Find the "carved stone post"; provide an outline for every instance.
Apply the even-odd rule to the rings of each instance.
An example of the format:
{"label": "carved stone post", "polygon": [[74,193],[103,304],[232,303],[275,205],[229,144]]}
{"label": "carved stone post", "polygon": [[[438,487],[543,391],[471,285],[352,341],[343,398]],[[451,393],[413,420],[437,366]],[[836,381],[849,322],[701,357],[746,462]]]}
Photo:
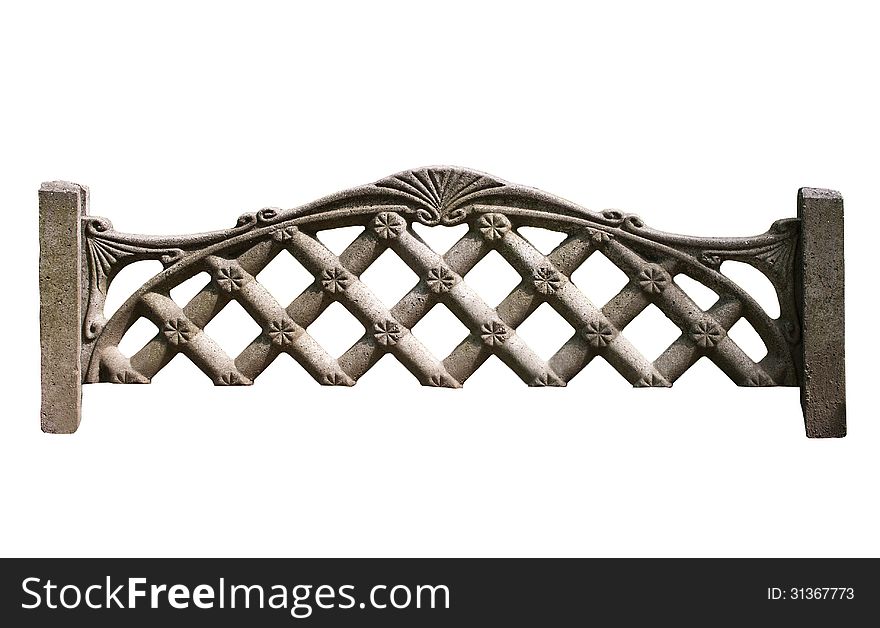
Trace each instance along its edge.
{"label": "carved stone post", "polygon": [[81,371],[82,305],[82,247],[81,216],[88,212],[88,190],[82,186],[66,182],[49,182],[42,185],[39,191],[40,289],[41,389],[41,428],[46,433],[73,433],[80,425],[82,376]]}
{"label": "carved stone post", "polygon": [[844,223],[843,200],[838,192],[824,189],[802,188],[798,194],[798,216],[801,221],[800,260],[798,282],[798,296],[802,319],[803,367],[801,386],[801,398],[808,437],[841,437],[846,436],[844,283]]}

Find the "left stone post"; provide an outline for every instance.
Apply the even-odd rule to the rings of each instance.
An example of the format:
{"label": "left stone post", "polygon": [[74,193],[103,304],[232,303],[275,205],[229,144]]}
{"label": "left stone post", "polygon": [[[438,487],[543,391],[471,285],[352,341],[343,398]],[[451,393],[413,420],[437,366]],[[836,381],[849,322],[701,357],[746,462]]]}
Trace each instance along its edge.
{"label": "left stone post", "polygon": [[81,217],[88,213],[88,189],[82,186],[66,182],[43,183],[39,191],[39,231],[40,253],[39,276],[41,364],[41,427],[44,432],[69,434],[77,431],[81,418],[81,392],[82,382],[81,349],[83,316],[82,293],[83,260]]}

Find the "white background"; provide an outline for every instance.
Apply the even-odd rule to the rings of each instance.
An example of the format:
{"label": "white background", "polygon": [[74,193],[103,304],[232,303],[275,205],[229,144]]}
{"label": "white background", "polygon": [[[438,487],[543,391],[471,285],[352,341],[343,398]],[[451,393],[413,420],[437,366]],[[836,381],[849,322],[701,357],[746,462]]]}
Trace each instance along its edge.
{"label": "white background", "polygon": [[[592,3],[544,2],[203,3],[6,3],[0,16],[0,171],[2,182],[4,280],[0,494],[0,555],[272,556],[569,556],[877,556],[880,552],[875,298],[878,158],[877,20],[862,3]],[[634,390],[598,360],[565,389],[528,389],[498,362],[488,363],[462,391],[426,390],[388,357],[354,389],[319,388],[293,361],[278,360],[252,388],[217,389],[180,358],[150,386],[86,386],[81,430],[74,436],[47,436],[39,431],[39,390],[37,188],[43,180],[68,179],[91,186],[93,214],[109,216],[120,231],[186,233],[231,226],[240,213],[271,205],[289,207],[405,169],[433,164],[468,166],[560,195],[592,209],[619,208],[640,213],[653,227],[698,235],[747,235],[764,231],[774,219],[794,215],[798,186],[841,189],[847,206],[849,436],[841,440],[805,439],[796,388],[738,389],[709,364],[700,363],[670,390]]]}

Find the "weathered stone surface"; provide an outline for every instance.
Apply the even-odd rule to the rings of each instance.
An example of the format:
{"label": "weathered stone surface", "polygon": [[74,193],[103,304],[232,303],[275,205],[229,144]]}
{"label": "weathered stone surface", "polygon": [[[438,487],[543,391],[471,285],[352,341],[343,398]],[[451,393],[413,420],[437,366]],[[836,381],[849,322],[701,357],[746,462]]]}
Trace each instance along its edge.
{"label": "weathered stone surface", "polygon": [[837,191],[802,187],[798,195],[798,216],[801,221],[799,292],[803,331],[803,380],[801,386],[801,397],[807,434],[811,437],[842,437],[846,435],[845,363],[844,262],[844,218],[843,199]]}
{"label": "weathered stone surface", "polygon": [[40,223],[40,269],[39,273],[42,389],[41,424],[44,433],[73,433],[80,425],[81,395],[82,279],[81,218],[87,211],[88,191],[80,185],[65,182],[43,183],[39,191]]}
{"label": "weathered stone surface", "polygon": [[[387,353],[394,355],[423,385],[458,388],[494,354],[529,386],[564,386],[595,357],[602,357],[636,388],[667,388],[704,355],[740,386],[796,386],[808,380],[800,372],[803,354],[809,353],[811,365],[828,364],[825,345],[802,342],[801,307],[795,296],[795,269],[801,222],[796,219],[777,220],[766,233],[746,238],[705,238],[674,235],[651,229],[637,216],[617,211],[594,212],[545,193],[465,169],[438,167],[408,171],[290,210],[269,208],[243,215],[231,229],[192,236],[141,236],[116,232],[108,220],[96,217],[83,220],[82,243],[71,208],[84,207],[85,191],[72,184],[47,184],[41,194],[41,236],[47,272],[41,288],[44,310],[44,430],[72,432],[78,422],[78,388],[71,385],[82,364],[82,382],[146,383],[178,353],[184,354],[217,385],[250,385],[281,352],[291,355],[321,384],[351,386]],[[395,306],[388,308],[360,277],[386,250],[395,253],[420,279]],[[364,327],[364,335],[337,360],[309,334],[309,327],[334,302],[340,302]],[[548,361],[540,358],[516,330],[545,302],[577,330]],[[569,278],[592,254],[599,252],[628,276],[629,283],[605,305],[592,302]],[[680,336],[655,360],[649,360],[627,339],[626,326],[653,304],[681,330]],[[256,277],[276,256],[289,251],[314,277],[314,283],[289,304],[278,303]],[[204,329],[232,300],[238,302],[264,331],[237,356],[230,356]],[[521,276],[521,283],[493,308],[469,285],[467,274],[494,250]],[[442,303],[467,327],[467,334],[449,356],[433,356],[414,329],[435,305]],[[159,259],[166,269],[143,285],[108,320],[102,310],[108,286],[122,267],[143,259]],[[773,320],[743,288],[719,271],[725,259],[749,263],[771,280],[780,302],[780,316]],[[414,222],[429,226],[467,224],[469,231],[443,255],[431,249],[413,229]],[[726,333],[743,317],[752,325],[769,351],[757,364]],[[816,409],[819,422],[807,422],[810,435],[840,435],[820,406],[842,390],[814,386],[805,410]],[[151,320],[160,331],[129,359],[117,348],[125,333],[141,316]],[[316,232],[359,225],[363,230],[339,256],[322,244]],[[682,273],[719,294],[718,302],[703,311],[673,279]],[[524,227],[539,227],[565,233],[565,238],[550,254],[541,253],[519,230]],[[168,296],[171,289],[202,271],[211,275],[211,281],[182,308]],[[824,320],[842,307],[842,274],[840,299],[807,321],[824,334]],[[807,252],[826,264],[828,252]],[[78,275],[81,250],[86,274]]]}

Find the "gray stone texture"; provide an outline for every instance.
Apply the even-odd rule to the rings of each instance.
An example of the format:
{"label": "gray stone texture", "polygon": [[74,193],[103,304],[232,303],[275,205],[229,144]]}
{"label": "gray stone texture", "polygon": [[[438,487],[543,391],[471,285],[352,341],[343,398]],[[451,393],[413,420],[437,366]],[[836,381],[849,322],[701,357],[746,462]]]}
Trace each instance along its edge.
{"label": "gray stone texture", "polygon": [[[146,384],[180,352],[218,386],[251,385],[281,353],[292,357],[322,386],[352,386],[389,352],[425,386],[459,389],[493,354],[530,387],[563,387],[596,357],[602,358],[635,388],[667,388],[704,356],[739,386],[804,386],[808,435],[843,436],[842,419],[842,206],[832,192],[809,191],[801,197],[801,219],[779,219],[762,235],[732,238],[682,236],[651,229],[640,217],[615,210],[595,212],[549,194],[462,168],[434,167],[407,171],[291,209],[268,208],[242,215],[230,229],[193,235],[145,236],[117,232],[107,218],[85,217],[87,191],[73,184],[46,184],[41,191],[41,282],[43,353],[43,429],[52,432],[72,432],[79,423],[79,383]],[[576,332],[547,360],[537,355],[517,330],[543,303],[551,306]],[[387,307],[360,277],[386,251],[395,254],[419,279],[393,307]],[[329,354],[308,329],[334,302],[343,305],[364,327],[364,335],[339,357]],[[239,355],[229,355],[204,329],[233,300],[244,308],[262,330]],[[651,361],[627,337],[626,327],[652,305],[678,326],[680,334],[660,356]],[[595,303],[569,278],[593,254],[604,256],[629,278],[625,286],[605,304]],[[279,303],[260,282],[259,273],[278,256],[290,254],[314,276],[314,282],[290,303]],[[469,284],[468,273],[494,251],[520,275],[521,282],[494,308]],[[449,356],[433,355],[419,337],[418,324],[436,304],[444,304],[468,330]],[[103,307],[109,284],[124,266],[145,259],[160,260],[165,270],[146,282],[108,319]],[[719,271],[725,259],[748,263],[767,276],[777,292],[781,315],[772,319],[745,289]],[[446,252],[433,251],[412,226],[467,225],[468,231]],[[755,363],[727,333],[744,318],[767,346],[767,355]],[[128,357],[119,351],[120,340],[141,317],[159,328],[154,338]],[[316,237],[319,231],[355,226],[363,230],[338,256]],[[701,283],[719,295],[714,305],[701,309],[674,279],[679,274]],[[524,227],[537,227],[564,233],[563,241],[545,255],[526,237]],[[168,295],[175,286],[204,271],[211,278],[189,302],[178,304]],[[797,250],[804,233],[804,300],[796,300]]]}
{"label": "gray stone texture", "polygon": [[842,437],[846,435],[844,278],[844,216],[843,199],[837,191],[802,187],[798,195],[798,216],[801,221],[801,236],[798,293],[802,315],[803,341],[803,366],[801,388],[801,398],[807,435],[814,438]]}
{"label": "gray stone texture", "polygon": [[40,267],[39,271],[42,392],[41,425],[43,431],[49,433],[74,433],[80,424],[81,402],[82,271],[81,236],[81,216],[87,214],[88,190],[76,184],[64,182],[50,182],[42,185],[39,191],[40,223]]}

